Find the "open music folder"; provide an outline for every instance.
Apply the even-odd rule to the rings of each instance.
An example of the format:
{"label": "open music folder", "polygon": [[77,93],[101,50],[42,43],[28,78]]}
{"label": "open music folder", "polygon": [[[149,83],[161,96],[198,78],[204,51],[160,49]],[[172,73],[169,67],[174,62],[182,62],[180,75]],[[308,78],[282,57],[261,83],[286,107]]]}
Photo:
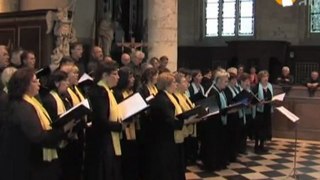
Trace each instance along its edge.
{"label": "open music folder", "polygon": [[55,128],[64,126],[66,124],[70,121],[74,119],[81,121],[81,117],[85,116],[85,115],[90,113],[91,111],[90,103],[89,103],[88,99],[85,99],[79,104],[71,108],[64,113],[58,116],[60,117],[52,123],[51,126]]}
{"label": "open music folder", "polygon": [[136,93],[131,96],[130,96],[118,104],[119,109],[121,110],[122,116],[122,121],[126,121],[127,119],[131,117],[148,108],[149,106],[147,103],[140,94],[141,93]]}
{"label": "open music folder", "polygon": [[208,111],[203,107],[201,106],[197,106],[194,108],[189,110],[177,115],[176,117],[181,120],[185,120],[188,119],[188,118],[193,116],[194,117],[200,118],[206,115],[207,113],[208,115]]}
{"label": "open music folder", "polygon": [[85,72],[80,78],[78,81],[79,85],[80,84],[86,81],[93,81],[93,78],[87,74]]}

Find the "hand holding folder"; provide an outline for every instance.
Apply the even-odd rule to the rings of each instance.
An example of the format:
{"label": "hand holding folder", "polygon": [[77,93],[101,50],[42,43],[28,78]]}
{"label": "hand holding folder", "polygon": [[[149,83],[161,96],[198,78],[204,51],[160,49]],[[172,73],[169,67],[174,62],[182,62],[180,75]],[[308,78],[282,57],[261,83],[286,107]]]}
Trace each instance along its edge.
{"label": "hand holding folder", "polygon": [[118,104],[118,108],[121,110],[122,116],[122,120],[123,122],[127,120],[131,117],[148,108],[149,106],[146,101],[147,100],[144,100],[140,94],[141,93],[135,93],[124,100]]}
{"label": "hand holding folder", "polygon": [[[76,120],[75,122],[77,125],[80,121],[81,123],[81,117],[91,112],[91,108],[88,99],[86,99],[79,104],[71,108],[67,111],[59,116],[59,118],[52,123],[51,126],[54,128],[64,127],[67,126],[67,127],[72,126],[71,123],[72,121]],[[69,124],[70,122],[71,124]]]}

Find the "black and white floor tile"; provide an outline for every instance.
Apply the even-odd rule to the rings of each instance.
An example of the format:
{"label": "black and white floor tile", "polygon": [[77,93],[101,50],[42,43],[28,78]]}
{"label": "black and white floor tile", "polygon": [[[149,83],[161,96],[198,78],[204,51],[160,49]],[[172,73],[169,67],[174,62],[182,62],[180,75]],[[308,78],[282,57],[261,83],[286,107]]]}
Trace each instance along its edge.
{"label": "black and white floor tile", "polygon": [[[276,138],[272,140],[269,144],[268,142],[269,152],[265,154],[260,155],[253,153],[253,146],[252,142],[248,142],[248,154],[239,156],[236,163],[232,163],[224,170],[213,172],[207,172],[201,169],[199,165],[192,166],[188,166],[186,174],[187,180],[230,180],[275,179],[283,180],[288,179],[295,179],[289,176],[292,173],[294,156],[294,149],[295,145],[293,140]],[[296,169],[297,179],[305,180],[314,179],[320,179],[320,142],[306,141],[301,141],[299,140],[297,144],[297,160]]]}

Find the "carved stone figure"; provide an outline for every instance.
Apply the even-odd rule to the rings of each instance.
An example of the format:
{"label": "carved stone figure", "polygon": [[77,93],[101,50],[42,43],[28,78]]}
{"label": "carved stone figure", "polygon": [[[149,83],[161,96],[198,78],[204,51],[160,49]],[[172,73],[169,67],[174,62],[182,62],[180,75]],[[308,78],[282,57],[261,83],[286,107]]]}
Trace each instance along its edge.
{"label": "carved stone figure", "polygon": [[107,16],[106,18],[101,20],[99,27],[98,33],[99,37],[99,41],[98,42],[99,46],[103,49],[103,52],[105,56],[109,56],[110,54],[112,44],[114,37],[114,24],[111,19],[111,16]]}
{"label": "carved stone figure", "polygon": [[70,49],[69,44],[73,42],[77,41],[75,29],[72,26],[72,19],[69,19],[68,14],[68,12],[72,6],[74,8],[75,0],[73,2],[66,7],[60,8],[57,9],[57,12],[49,11],[48,11],[46,16],[47,26],[47,31],[46,33],[48,34],[52,32],[52,29],[56,39],[56,46],[51,57],[51,63],[56,65],[58,66],[62,57],[65,56],[70,56],[69,51]]}

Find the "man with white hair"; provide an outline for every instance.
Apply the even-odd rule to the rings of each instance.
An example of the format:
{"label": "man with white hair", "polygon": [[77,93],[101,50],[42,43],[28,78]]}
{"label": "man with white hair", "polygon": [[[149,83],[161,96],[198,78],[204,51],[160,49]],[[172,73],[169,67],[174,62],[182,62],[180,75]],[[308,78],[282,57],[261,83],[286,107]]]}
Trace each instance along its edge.
{"label": "man with white hair", "polygon": [[290,75],[290,68],[287,66],[283,66],[282,71],[282,72],[281,76],[277,78],[277,83],[280,85],[292,85],[294,81],[293,77],[294,76]]}
{"label": "man with white hair", "polygon": [[130,64],[128,64],[128,66],[131,70],[132,71],[135,78],[135,82],[134,89],[137,90],[139,89],[141,84],[140,80],[142,75],[142,71],[141,64],[145,56],[145,54],[141,51],[135,51],[132,56],[132,58]]}

